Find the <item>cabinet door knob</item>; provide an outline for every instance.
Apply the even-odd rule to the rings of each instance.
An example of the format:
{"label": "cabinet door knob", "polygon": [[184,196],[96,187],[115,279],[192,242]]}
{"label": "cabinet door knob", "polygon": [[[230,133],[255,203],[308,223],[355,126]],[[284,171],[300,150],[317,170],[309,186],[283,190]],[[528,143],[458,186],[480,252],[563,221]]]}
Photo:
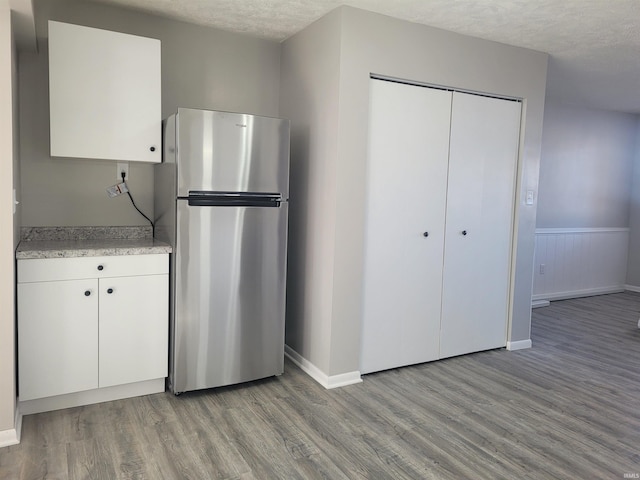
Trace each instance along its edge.
{"label": "cabinet door knob", "polygon": [[98,265],[97,268],[97,270],[102,271],[104,268],[104,266],[102,265]]}
{"label": "cabinet door knob", "polygon": [[89,296],[91,295],[91,291],[90,290],[86,290],[84,293],[84,295],[88,297]]}
{"label": "cabinet door knob", "polygon": [[424,237],[428,237],[429,236],[429,232],[424,232],[423,235]]}
{"label": "cabinet door knob", "polygon": [[464,230],[461,232],[463,236],[466,236],[467,235],[467,231],[465,230]]}
{"label": "cabinet door knob", "polygon": [[108,294],[112,294],[113,292],[113,288],[108,288],[107,291]]}
{"label": "cabinet door knob", "polygon": [[156,148],[155,146],[151,146],[150,149],[151,152],[155,152]]}

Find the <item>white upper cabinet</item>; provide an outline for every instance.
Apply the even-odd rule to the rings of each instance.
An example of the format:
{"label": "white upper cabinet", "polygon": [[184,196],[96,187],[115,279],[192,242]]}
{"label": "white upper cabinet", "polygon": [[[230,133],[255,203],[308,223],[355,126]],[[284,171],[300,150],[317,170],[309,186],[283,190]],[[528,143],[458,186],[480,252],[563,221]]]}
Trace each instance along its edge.
{"label": "white upper cabinet", "polygon": [[49,84],[50,106],[50,142],[51,156],[150,162],[161,162],[161,45],[159,40],[75,25],[49,21]]}

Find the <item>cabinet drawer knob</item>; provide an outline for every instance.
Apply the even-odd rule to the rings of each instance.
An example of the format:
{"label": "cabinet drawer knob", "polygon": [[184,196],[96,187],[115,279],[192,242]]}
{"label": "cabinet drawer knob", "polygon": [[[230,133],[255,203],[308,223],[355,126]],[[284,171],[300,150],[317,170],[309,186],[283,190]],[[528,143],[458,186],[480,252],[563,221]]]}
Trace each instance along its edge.
{"label": "cabinet drawer knob", "polygon": [[466,236],[468,232],[465,230],[464,230],[460,233],[464,236]]}
{"label": "cabinet drawer knob", "polygon": [[108,288],[107,291],[108,294],[112,294],[113,292],[113,288]]}
{"label": "cabinet drawer knob", "polygon": [[102,271],[104,268],[104,266],[102,265],[98,265],[97,268],[97,270]]}
{"label": "cabinet drawer knob", "polygon": [[151,146],[150,149],[151,152],[155,152],[156,148],[155,146]]}
{"label": "cabinet drawer knob", "polygon": [[90,290],[86,290],[84,293],[84,295],[88,297],[89,296],[91,295],[91,291]]}
{"label": "cabinet drawer knob", "polygon": [[429,236],[429,232],[425,231],[423,234],[424,237],[428,237]]}

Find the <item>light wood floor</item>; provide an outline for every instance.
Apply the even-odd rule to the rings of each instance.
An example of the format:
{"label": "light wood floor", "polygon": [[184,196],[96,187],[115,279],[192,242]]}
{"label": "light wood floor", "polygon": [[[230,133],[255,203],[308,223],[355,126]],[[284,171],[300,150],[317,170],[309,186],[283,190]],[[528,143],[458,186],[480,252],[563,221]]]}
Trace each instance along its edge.
{"label": "light wood floor", "polygon": [[270,479],[322,478],[327,479],[623,479],[625,474],[640,474],[640,331],[636,328],[640,309],[640,294],[627,293],[563,301],[533,311],[533,349],[514,352],[498,350],[369,375],[362,384],[326,391],[289,362],[283,376],[243,386],[180,396],[161,394],[24,417],[22,444],[0,450],[0,478],[5,479]]}

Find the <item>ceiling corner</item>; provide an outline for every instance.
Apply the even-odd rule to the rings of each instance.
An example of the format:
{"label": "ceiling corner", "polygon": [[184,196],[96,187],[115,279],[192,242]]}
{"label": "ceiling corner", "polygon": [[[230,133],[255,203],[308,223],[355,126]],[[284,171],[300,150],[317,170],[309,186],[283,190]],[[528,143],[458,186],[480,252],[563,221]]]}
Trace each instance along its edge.
{"label": "ceiling corner", "polygon": [[9,0],[12,22],[16,44],[19,51],[37,52],[37,42],[35,24],[33,0]]}

